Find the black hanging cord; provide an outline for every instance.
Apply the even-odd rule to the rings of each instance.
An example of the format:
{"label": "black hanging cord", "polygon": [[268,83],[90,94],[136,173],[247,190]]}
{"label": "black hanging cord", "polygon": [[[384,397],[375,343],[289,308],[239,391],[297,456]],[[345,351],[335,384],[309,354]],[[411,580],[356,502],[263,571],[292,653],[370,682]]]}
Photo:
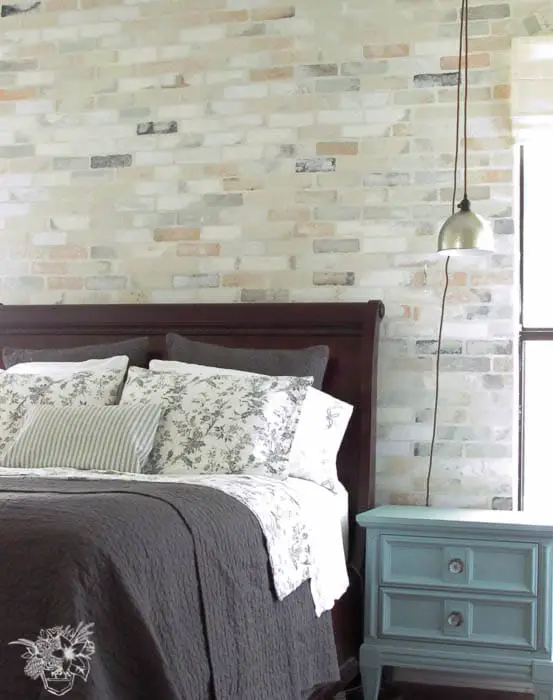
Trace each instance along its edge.
{"label": "black hanging cord", "polygon": [[[467,188],[467,130],[468,60],[468,0],[462,0],[460,15],[460,27],[458,73],[457,94],[456,137],[452,202],[452,215],[455,214],[458,183],[458,171],[460,144],[461,105],[461,94],[463,45],[465,49],[464,92],[464,193],[463,202],[459,205],[462,209],[465,201],[468,205]],[[445,279],[441,305],[441,312],[437,339],[435,377],[434,405],[433,412],[433,424],[425,491],[425,507],[430,505],[430,489],[437,428],[437,423],[439,396],[441,351],[446,301],[449,284],[449,269],[450,257],[448,256],[445,263],[444,274]]]}

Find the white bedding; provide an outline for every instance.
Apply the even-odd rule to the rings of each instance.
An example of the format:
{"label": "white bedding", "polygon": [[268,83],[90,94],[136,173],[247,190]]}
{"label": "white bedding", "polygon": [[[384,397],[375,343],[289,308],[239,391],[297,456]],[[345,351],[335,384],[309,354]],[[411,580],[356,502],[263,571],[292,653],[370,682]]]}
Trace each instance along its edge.
{"label": "white bedding", "polygon": [[348,586],[345,552],[347,548],[347,493],[342,486],[336,495],[323,487],[302,479],[292,478],[282,481],[270,477],[246,475],[156,475],[97,472],[63,469],[16,469],[0,468],[0,476],[96,479],[129,479],[143,481],[182,483],[197,483],[219,489],[244,503],[256,516],[264,533],[277,596],[282,600],[304,582],[309,579],[317,617],[332,608],[335,601],[344,593]]}

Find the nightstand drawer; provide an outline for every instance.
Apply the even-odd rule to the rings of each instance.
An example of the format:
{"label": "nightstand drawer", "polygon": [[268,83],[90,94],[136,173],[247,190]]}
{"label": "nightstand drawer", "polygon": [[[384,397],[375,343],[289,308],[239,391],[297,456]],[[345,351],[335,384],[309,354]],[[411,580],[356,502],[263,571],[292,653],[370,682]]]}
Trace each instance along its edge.
{"label": "nightstand drawer", "polygon": [[537,595],[537,563],[538,545],[530,542],[499,542],[483,540],[461,540],[443,538],[396,536],[383,534],[380,539],[381,583],[413,586],[459,588],[506,593],[519,593]]}
{"label": "nightstand drawer", "polygon": [[532,650],[537,649],[537,625],[536,602],[530,599],[504,598],[481,595],[455,596],[445,593],[427,594],[413,590],[383,588],[380,592],[380,602],[379,637],[384,638],[409,638],[415,640],[464,643],[506,648]]}

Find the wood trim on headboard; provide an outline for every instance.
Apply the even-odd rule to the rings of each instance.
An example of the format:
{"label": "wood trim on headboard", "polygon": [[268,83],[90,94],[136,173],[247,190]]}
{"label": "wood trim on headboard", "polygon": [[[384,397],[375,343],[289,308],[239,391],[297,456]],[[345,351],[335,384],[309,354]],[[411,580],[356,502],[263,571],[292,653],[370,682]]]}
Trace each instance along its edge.
{"label": "wood trim on headboard", "polygon": [[356,408],[339,458],[339,472],[350,498],[350,563],[360,570],[363,559],[362,535],[354,525],[355,514],[374,505],[376,392],[378,343],[380,322],[384,314],[384,306],[379,300],[362,303],[175,304],[15,306],[0,306],[0,346],[46,348],[63,347],[101,342],[139,336],[150,336],[152,356],[164,356],[164,335],[171,331],[201,340],[217,342],[223,345],[284,348],[304,347],[315,344],[328,344],[331,348],[331,356],[324,387],[328,392],[354,404]]}

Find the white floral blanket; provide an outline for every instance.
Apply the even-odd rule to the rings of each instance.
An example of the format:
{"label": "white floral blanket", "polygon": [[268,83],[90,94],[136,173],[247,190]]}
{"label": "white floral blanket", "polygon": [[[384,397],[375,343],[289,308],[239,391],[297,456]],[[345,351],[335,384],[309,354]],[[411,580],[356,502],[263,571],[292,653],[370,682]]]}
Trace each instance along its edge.
{"label": "white floral blanket", "polygon": [[299,479],[278,480],[270,477],[246,475],[199,475],[187,476],[114,473],[61,469],[22,469],[0,468],[0,477],[32,477],[74,479],[123,479],[177,483],[194,483],[218,489],[242,502],[256,515],[264,534],[276,593],[281,600],[309,579],[317,617],[330,608],[348,587],[348,581],[339,514],[332,518],[332,495],[327,489],[310,483],[295,484]]}

